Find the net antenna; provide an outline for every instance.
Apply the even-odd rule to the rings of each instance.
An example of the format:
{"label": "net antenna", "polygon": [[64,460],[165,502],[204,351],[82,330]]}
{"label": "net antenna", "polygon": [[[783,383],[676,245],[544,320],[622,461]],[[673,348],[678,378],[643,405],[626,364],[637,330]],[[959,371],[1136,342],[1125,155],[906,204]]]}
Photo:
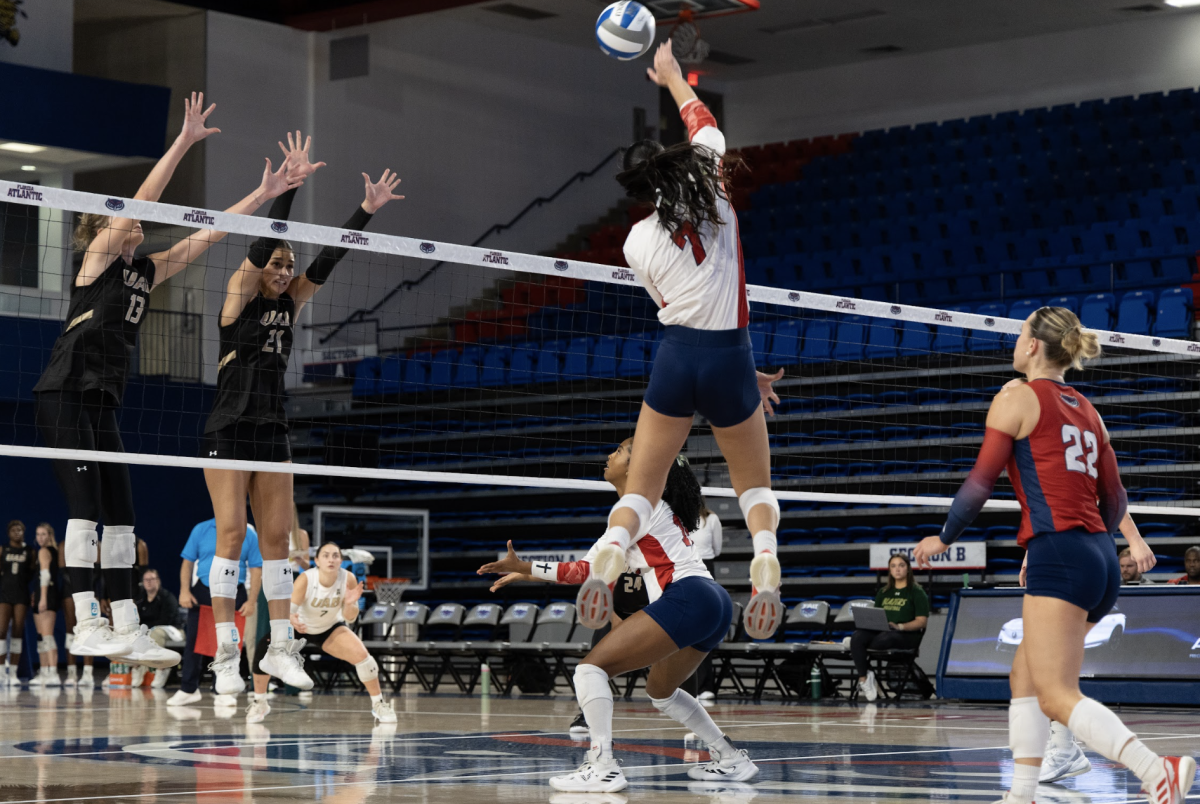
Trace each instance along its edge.
{"label": "net antenna", "polygon": [[710,45],[701,38],[701,34],[695,19],[695,13],[690,9],[685,8],[680,10],[678,21],[671,33],[672,53],[681,64],[699,64],[707,58],[710,52]]}

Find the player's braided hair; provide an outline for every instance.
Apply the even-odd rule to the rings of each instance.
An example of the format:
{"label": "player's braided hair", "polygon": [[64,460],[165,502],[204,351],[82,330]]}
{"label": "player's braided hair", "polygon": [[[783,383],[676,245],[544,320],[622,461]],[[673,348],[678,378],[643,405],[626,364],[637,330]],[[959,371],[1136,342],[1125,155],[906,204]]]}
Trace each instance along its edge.
{"label": "player's braided hair", "polygon": [[690,142],[679,143],[666,148],[653,140],[644,140],[636,143],[626,150],[623,161],[623,170],[615,176],[629,198],[654,205],[658,213],[660,225],[673,236],[688,224],[698,231],[704,223],[716,228],[723,223],[718,208],[718,198],[729,199],[732,176],[744,163],[737,155],[727,154],[722,157],[708,147]]}
{"label": "player's braided hair", "polygon": [[689,532],[698,529],[701,523],[701,512],[705,508],[700,485],[691,469],[688,459],[681,454],[677,456],[670,468],[662,497]]}

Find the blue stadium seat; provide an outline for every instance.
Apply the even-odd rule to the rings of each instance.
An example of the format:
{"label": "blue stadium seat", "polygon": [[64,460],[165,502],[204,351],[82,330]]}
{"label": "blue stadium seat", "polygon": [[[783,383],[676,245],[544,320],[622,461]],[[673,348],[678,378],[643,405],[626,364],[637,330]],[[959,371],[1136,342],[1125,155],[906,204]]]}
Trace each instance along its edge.
{"label": "blue stadium seat", "polygon": [[648,356],[648,345],[646,341],[637,337],[628,337],[622,343],[619,351],[618,376],[645,376],[649,371]]}
{"label": "blue stadium seat", "polygon": [[392,394],[401,392],[403,372],[403,357],[399,354],[390,354],[385,357],[380,368],[380,392],[384,394]]}
{"label": "blue stadium seat", "polygon": [[[969,351],[980,353],[1002,351],[1005,346],[1003,333],[989,330],[972,329],[968,344]],[[975,311],[977,315],[985,316],[990,319],[1007,318],[1007,307],[1002,303],[990,303],[982,305]]]}
{"label": "blue stadium seat", "polygon": [[1147,428],[1172,428],[1184,426],[1186,420],[1184,415],[1179,413],[1162,411],[1153,411],[1139,414],[1133,418],[1138,427]]}
{"label": "blue stadium seat", "polygon": [[830,360],[835,341],[834,328],[834,322],[826,320],[809,321],[805,328],[805,335],[800,355],[804,362],[826,362]]}
{"label": "blue stadium seat", "polygon": [[1159,298],[1153,331],[1154,335],[1172,338],[1186,338],[1190,336],[1194,322],[1193,293],[1191,288],[1172,288],[1163,291]]}
{"label": "blue stadium seat", "polygon": [[484,387],[494,387],[508,384],[508,365],[512,352],[511,348],[502,346],[493,346],[486,349],[482,361],[480,375],[480,385]]}
{"label": "blue stadium seat", "polygon": [[916,531],[912,528],[907,526],[893,525],[884,525],[879,530],[879,537],[882,542],[903,542],[914,541],[916,536]]}
{"label": "blue stadium seat", "polygon": [[748,328],[756,366],[761,367],[768,364],[768,355],[771,350],[775,326],[773,322],[767,321],[751,323]]}
{"label": "blue stadium seat", "polygon": [[1140,290],[1128,292],[1122,299],[1118,311],[1117,330],[1123,332],[1133,334],[1150,335],[1154,311],[1154,295],[1153,291]]}
{"label": "blue stadium seat", "polygon": [[621,339],[611,335],[607,335],[600,338],[596,343],[593,350],[590,368],[590,374],[594,377],[617,377],[618,355]]}
{"label": "blue stadium seat", "polygon": [[1046,306],[1057,307],[1062,307],[1069,310],[1077,315],[1079,314],[1080,301],[1078,297],[1074,296],[1057,296],[1046,300]]}
{"label": "blue stadium seat", "polygon": [[377,357],[367,357],[357,363],[355,367],[355,373],[352,391],[352,396],[356,398],[371,397],[383,393],[381,377],[382,361]]}
{"label": "blue stadium seat", "polygon": [[589,359],[592,347],[592,339],[587,337],[572,338],[563,354],[562,371],[563,378],[568,381],[582,379],[592,376],[589,369]]}
{"label": "blue stadium seat", "polygon": [[832,355],[834,360],[855,362],[863,360],[864,354],[866,318],[859,316],[850,316],[837,323],[837,333]]}
{"label": "blue stadium seat", "polygon": [[481,380],[481,367],[485,350],[478,346],[468,346],[463,348],[462,352],[454,368],[452,382],[453,387],[479,387]]}
{"label": "blue stadium seat", "polygon": [[561,378],[563,371],[563,354],[567,345],[560,340],[544,341],[533,359],[534,367],[532,381],[540,383],[552,382]]}
{"label": "blue stadium seat", "polygon": [[1024,300],[1015,302],[1009,307],[1008,317],[1016,320],[1023,321],[1030,315],[1042,306],[1041,302],[1035,299]]}
{"label": "blue stadium seat", "polygon": [[459,353],[454,350],[443,350],[433,355],[429,365],[429,383],[431,390],[442,390],[453,386],[453,374],[459,360]]}
{"label": "blue stadium seat", "polygon": [[867,342],[864,355],[869,359],[894,359],[898,356],[897,341],[901,331],[899,323],[890,319],[868,318],[866,322],[867,332]]}
{"label": "blue stadium seat", "polygon": [[897,322],[900,328],[900,340],[897,353],[902,356],[914,356],[928,354],[932,347],[933,334],[930,326],[916,322],[905,321]]}
{"label": "blue stadium seat", "polygon": [[804,321],[803,319],[787,319],[777,323],[775,329],[770,352],[767,361],[767,365],[778,366],[787,366],[799,364]]}
{"label": "blue stadium seat", "polygon": [[541,349],[541,345],[535,342],[528,341],[513,345],[509,357],[509,367],[508,382],[512,385],[524,385],[535,381],[537,356]]}
{"label": "blue stadium seat", "polygon": [[401,391],[405,393],[423,392],[429,389],[429,368],[433,353],[426,351],[414,353],[404,363]]}
{"label": "blue stadium seat", "polygon": [[1116,313],[1116,306],[1115,297],[1108,293],[1096,293],[1084,297],[1081,306],[1080,318],[1082,325],[1090,329],[1107,330],[1112,329]]}

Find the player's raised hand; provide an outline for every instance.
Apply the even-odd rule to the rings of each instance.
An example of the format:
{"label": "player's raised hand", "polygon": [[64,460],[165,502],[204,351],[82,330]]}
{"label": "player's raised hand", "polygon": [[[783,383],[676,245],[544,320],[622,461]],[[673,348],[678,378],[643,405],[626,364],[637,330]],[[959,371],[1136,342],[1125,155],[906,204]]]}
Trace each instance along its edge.
{"label": "player's raised hand", "polygon": [[289,164],[285,158],[278,170],[274,170],[270,158],[265,158],[266,163],[258,192],[263,200],[272,199],[303,184],[303,179],[299,178],[297,174],[289,172]]}
{"label": "player's raised hand", "polygon": [[362,205],[366,212],[373,214],[390,200],[402,200],[404,196],[392,193],[401,181],[397,174],[393,173],[386,168],[379,181],[373,183],[367,173],[362,174],[365,184],[365,199]]}
{"label": "player's raised hand", "polygon": [[346,589],[343,600],[343,606],[357,604],[363,593],[363,584],[360,583],[351,588]]}
{"label": "player's raised hand", "polygon": [[478,575],[489,574],[530,573],[529,563],[521,560],[514,550],[513,544],[510,539],[507,543],[507,555],[501,560],[483,565],[477,571]]}
{"label": "player's raised hand", "polygon": [[215,109],[215,103],[211,104],[206,111],[203,106],[204,98],[203,92],[192,92],[190,99],[185,97],[185,117],[180,136],[190,143],[196,143],[215,133],[220,133],[220,128],[209,128],[205,125],[208,118]]}
{"label": "player's raised hand", "polygon": [[[298,129],[294,134],[289,131],[287,135],[287,146],[281,140],[278,144],[284,155],[289,177],[297,179],[301,181],[314,173],[320,168],[326,166],[325,162],[312,163],[310,159],[311,135],[304,139]],[[300,146],[303,138],[303,147]]]}
{"label": "player's raised hand", "polygon": [[671,40],[669,39],[659,45],[654,54],[653,67],[647,68],[647,74],[652,81],[662,87],[667,87],[672,80],[682,80],[682,71],[672,51]]}

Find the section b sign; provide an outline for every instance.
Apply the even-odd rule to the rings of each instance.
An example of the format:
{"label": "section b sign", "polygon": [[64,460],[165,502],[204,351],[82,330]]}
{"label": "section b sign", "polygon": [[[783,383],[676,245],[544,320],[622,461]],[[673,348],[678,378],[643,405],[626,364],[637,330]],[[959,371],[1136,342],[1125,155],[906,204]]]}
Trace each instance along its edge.
{"label": "section b sign", "polygon": [[[986,569],[986,544],[982,542],[953,543],[944,553],[929,558],[931,565],[936,569]],[[874,570],[886,571],[891,557],[898,554],[904,555],[912,562],[916,544],[886,543],[870,545],[870,568]]]}

